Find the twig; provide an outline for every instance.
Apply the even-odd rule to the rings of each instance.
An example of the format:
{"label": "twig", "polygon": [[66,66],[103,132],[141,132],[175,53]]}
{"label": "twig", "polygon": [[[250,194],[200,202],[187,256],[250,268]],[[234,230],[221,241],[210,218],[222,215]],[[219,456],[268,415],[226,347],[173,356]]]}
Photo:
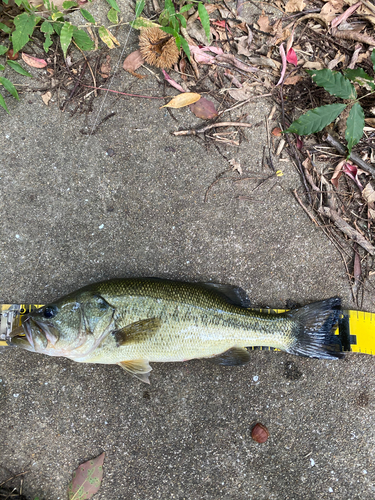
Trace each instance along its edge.
{"label": "twig", "polygon": [[27,474],[30,471],[25,471],[23,472],[22,472],[11,477],[7,479],[1,483],[0,482],[0,486],[2,486],[6,483],[10,481],[19,476]]}
{"label": "twig", "polygon": [[328,207],[320,207],[318,210],[319,213],[331,219],[334,223],[341,231],[352,239],[365,249],[369,254],[374,255],[375,253],[375,247],[365,238],[356,230],[352,228],[349,224],[342,219],[336,211]]}
{"label": "twig", "polygon": [[292,192],[295,197],[297,201],[309,217],[314,223],[315,225],[319,227],[319,225],[310,209],[304,205],[298,194],[296,189],[292,191]]}
{"label": "twig", "polygon": [[102,90],[127,96],[143,98],[154,99],[165,99],[165,97],[153,96],[147,96],[134,94],[126,93],[110,89],[108,89],[100,87],[96,87],[85,84],[80,84],[83,86],[89,88],[97,89],[98,90]]}
{"label": "twig", "polygon": [[[368,164],[360,158],[360,156],[355,153],[351,153],[349,157],[354,163],[362,169],[368,172],[375,178],[375,168]],[[335,140],[331,135],[327,134],[323,139],[329,144],[335,148],[340,154],[345,155],[348,153],[344,145]]]}
{"label": "twig", "polygon": [[235,178],[231,178],[225,177],[227,178],[222,177],[228,172],[231,172],[232,170],[233,169],[230,169],[226,170],[220,174],[218,176],[215,181],[213,181],[206,191],[204,199],[204,203],[206,203],[208,198],[208,195],[213,186],[221,180],[236,180]]}
{"label": "twig", "polygon": [[[191,38],[186,29],[182,25],[180,29],[182,35],[187,41],[189,45],[196,45]],[[194,57],[191,57],[190,59],[190,63],[192,67],[197,79],[201,78],[200,77],[198,66],[195,60],[194,61]]]}
{"label": "twig", "polygon": [[219,123],[215,123],[198,129],[179,131],[173,132],[173,135],[178,136],[185,136],[196,135],[200,133],[203,133],[210,129],[218,127],[238,126],[241,127],[252,127],[252,124],[237,122],[221,122]]}

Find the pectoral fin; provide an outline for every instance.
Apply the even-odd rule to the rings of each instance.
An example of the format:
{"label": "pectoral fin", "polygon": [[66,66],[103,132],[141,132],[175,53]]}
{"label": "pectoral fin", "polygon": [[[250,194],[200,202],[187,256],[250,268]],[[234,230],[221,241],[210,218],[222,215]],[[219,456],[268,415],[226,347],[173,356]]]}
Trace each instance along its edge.
{"label": "pectoral fin", "polygon": [[116,330],[111,334],[115,337],[117,346],[122,346],[128,344],[136,343],[140,343],[144,341],[152,336],[160,329],[161,325],[161,320],[158,318],[151,318],[138,321],[124,327],[118,330]]}
{"label": "pectoral fin", "polygon": [[149,378],[149,374],[152,369],[147,360],[141,360],[136,360],[124,361],[117,364],[122,367],[122,368],[132,375],[136,377],[143,382],[150,384]]}
{"label": "pectoral fin", "polygon": [[250,355],[248,351],[244,348],[234,347],[219,355],[207,359],[216,364],[227,366],[238,366],[246,364],[250,361]]}

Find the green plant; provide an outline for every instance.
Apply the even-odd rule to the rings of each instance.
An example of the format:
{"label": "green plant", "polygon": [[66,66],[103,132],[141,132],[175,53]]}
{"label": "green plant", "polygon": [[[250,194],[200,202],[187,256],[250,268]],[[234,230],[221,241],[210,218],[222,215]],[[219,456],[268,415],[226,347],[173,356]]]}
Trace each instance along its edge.
{"label": "green plant", "polygon": [[145,6],[145,0],[139,0],[136,4],[136,19],[132,24],[133,28],[138,29],[145,27],[154,27],[159,26],[165,33],[172,35],[175,39],[178,49],[182,48],[190,61],[190,52],[188,42],[181,34],[181,28],[185,29],[187,26],[187,21],[183,14],[187,12],[197,4],[198,13],[208,41],[210,37],[210,26],[208,13],[204,5],[201,1],[191,0],[194,3],[189,3],[181,6],[177,13],[172,0],[165,0],[164,8],[159,17],[159,25],[140,16]]}
{"label": "green plant", "polygon": [[[313,109],[302,115],[289,126],[285,133],[294,133],[300,135],[309,135],[320,131],[333,121],[350,105],[350,111],[346,123],[346,127],[345,138],[347,142],[348,156],[349,156],[354,145],[358,143],[362,137],[365,123],[363,109],[359,102],[361,98],[357,98],[357,94],[353,83],[366,87],[373,93],[375,92],[375,86],[374,79],[367,74],[362,68],[353,70],[349,69],[344,70],[343,74],[327,69],[312,71],[308,71],[315,83],[326,90],[332,95],[348,101],[343,103],[336,103],[323,106]],[[375,71],[375,50],[373,50],[371,56],[372,63]]]}
{"label": "green plant", "polygon": [[[77,27],[65,20],[65,14],[58,9],[50,0],[42,0],[47,17],[42,17],[36,7],[30,5],[28,0],[14,0],[18,7],[25,10],[13,19],[11,27],[0,22],[0,31],[9,35],[9,46],[0,45],[0,56],[5,55],[11,47],[14,54],[23,49],[33,35],[35,29],[39,29],[44,36],[43,50],[47,53],[53,42],[51,36],[57,34],[65,58],[68,48],[73,41],[79,49],[86,51],[94,49],[94,44],[86,31]],[[63,10],[79,10],[84,19],[88,22],[90,26],[98,28],[98,35],[109,48],[113,48],[115,44],[120,45],[116,39],[106,27],[98,26],[93,16],[86,10],[79,7],[77,1],[65,1],[62,5]],[[106,0],[111,8],[107,15],[109,21],[117,25],[119,8],[115,0]],[[4,77],[0,77],[0,83],[14,98],[19,99],[17,91],[11,81]],[[7,59],[5,64],[22,75],[31,77],[32,75],[23,69],[18,62]],[[9,113],[3,97],[0,93],[0,105]],[[6,67],[0,63],[0,72]],[[2,0],[6,5],[10,0]]]}

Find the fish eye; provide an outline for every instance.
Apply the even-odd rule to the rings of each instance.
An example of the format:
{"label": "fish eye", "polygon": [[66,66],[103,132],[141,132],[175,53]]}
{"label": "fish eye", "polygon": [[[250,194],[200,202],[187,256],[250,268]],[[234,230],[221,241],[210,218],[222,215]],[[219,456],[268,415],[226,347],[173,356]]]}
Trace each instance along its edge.
{"label": "fish eye", "polygon": [[56,306],[46,306],[43,313],[45,318],[52,318],[57,315],[58,310]]}

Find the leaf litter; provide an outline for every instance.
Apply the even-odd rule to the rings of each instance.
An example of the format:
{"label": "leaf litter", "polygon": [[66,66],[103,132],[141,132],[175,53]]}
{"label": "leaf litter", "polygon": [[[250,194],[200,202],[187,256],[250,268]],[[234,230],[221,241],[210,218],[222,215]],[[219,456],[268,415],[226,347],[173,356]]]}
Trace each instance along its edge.
{"label": "leaf litter", "polygon": [[[353,148],[351,163],[347,158],[346,167],[336,168],[340,161],[345,159],[345,138],[355,143],[356,137],[347,133],[340,117],[326,130],[304,138],[289,134],[280,137],[272,135],[273,154],[285,160],[286,155],[292,158],[301,176],[302,186],[296,194],[304,209],[335,244],[341,255],[351,283],[364,283],[372,268],[371,253],[358,243],[358,235],[368,242],[370,250],[375,244],[374,209],[373,191],[375,186],[371,164],[375,163],[375,113],[373,95],[366,95],[373,89],[374,67],[371,55],[375,42],[375,7],[369,1],[335,0],[309,2],[305,0],[289,0],[284,3],[276,1],[279,15],[260,11],[251,24],[237,14],[245,7],[239,1],[237,13],[226,5],[207,5],[208,17],[203,28],[199,15],[184,11],[186,29],[181,25],[180,35],[190,50],[190,58],[180,49],[179,60],[167,71],[147,65],[138,50],[124,56],[123,67],[129,78],[155,78],[164,82],[171,101],[166,106],[173,107],[177,117],[181,107],[187,108],[204,123],[196,128],[173,133],[182,136],[197,135],[207,142],[228,147],[237,147],[247,140],[246,129],[252,125],[246,119],[222,121],[221,114],[254,100],[270,97],[279,105],[268,133],[277,127],[286,130],[297,117],[324,105],[334,116],[341,104],[306,73],[307,69],[314,71],[328,69],[342,72],[357,71],[354,85],[364,113],[363,117],[358,117],[358,106],[352,113],[353,123],[364,120],[365,134]],[[88,115],[93,112],[96,98],[105,91],[115,93],[118,98],[133,98],[162,99],[166,96],[156,89],[156,94],[143,96],[106,88],[105,82],[112,73],[109,48],[119,45],[115,35],[104,27],[99,33],[100,40],[93,35],[96,47],[102,47],[83,56],[70,46],[66,55],[71,57],[71,65],[66,63],[61,47],[55,41],[52,47],[54,57],[46,57],[43,49],[44,35],[34,32],[33,52],[21,56],[38,71],[37,61],[45,60],[44,75],[38,78],[39,85],[31,90],[40,91],[46,104],[58,106],[72,115],[78,112]],[[159,26],[151,3],[139,23],[154,28]],[[172,35],[165,32],[153,48],[161,52]],[[354,271],[355,259],[362,271],[360,279]],[[359,69],[372,79],[360,82]],[[350,164],[358,167],[357,173],[349,177]],[[327,131],[332,140],[332,132],[338,136],[329,143],[325,142]],[[356,299],[363,287],[357,286]],[[269,163],[272,164],[272,154],[268,153]],[[353,229],[352,237],[345,224]],[[308,168],[304,165],[307,158],[310,162]]]}

